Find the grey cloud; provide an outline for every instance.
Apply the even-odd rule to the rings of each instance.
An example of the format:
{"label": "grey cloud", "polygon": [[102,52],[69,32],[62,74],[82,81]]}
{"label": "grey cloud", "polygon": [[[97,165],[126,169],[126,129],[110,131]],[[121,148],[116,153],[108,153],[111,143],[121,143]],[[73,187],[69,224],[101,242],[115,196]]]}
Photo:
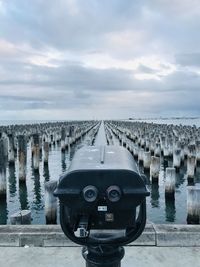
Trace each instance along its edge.
{"label": "grey cloud", "polygon": [[156,70],[148,67],[142,64],[140,64],[137,69],[137,71],[144,73],[151,74],[155,74],[153,73],[158,72]]}
{"label": "grey cloud", "polygon": [[120,69],[109,69],[103,70],[101,69],[87,68],[83,66],[74,64],[72,65],[65,62],[61,67],[55,68],[40,66],[29,65],[30,68],[24,70],[24,66],[16,63],[16,66],[12,66],[8,65],[9,71],[14,68],[15,72],[7,79],[5,78],[0,81],[0,85],[10,85],[16,84],[41,86],[54,87],[60,87],[71,90],[82,89],[95,91],[102,90],[128,90],[132,88],[131,72]]}
{"label": "grey cloud", "polygon": [[[0,17],[1,32],[0,35],[10,41],[19,44],[28,42],[32,47],[39,50],[48,47],[64,50],[71,49],[69,50],[91,51],[100,50],[105,51],[113,55],[113,57],[124,58],[128,58],[151,53],[167,52],[168,50],[183,51],[188,48],[192,52],[200,41],[200,37],[197,33],[200,26],[200,20],[194,20],[192,16],[186,20],[180,20],[174,16],[169,18],[169,13],[162,12],[167,8],[162,9],[167,5],[159,5],[158,3],[149,5],[148,2],[134,1],[129,0],[125,1],[118,0],[106,1],[91,0],[85,1],[76,1],[78,13],[73,15],[70,14],[69,7],[65,4],[69,1],[42,1],[36,0],[29,3],[25,0],[15,0],[5,2],[7,10],[6,15]],[[117,45],[114,48],[113,43],[109,44],[107,38],[109,34],[123,32],[126,31],[132,31],[133,45],[125,49]],[[135,42],[135,35],[134,31],[141,34],[140,46],[136,47]]]}
{"label": "grey cloud", "polygon": [[[127,1],[123,4],[120,0],[114,1],[102,1],[100,2],[96,0],[82,1],[76,1],[77,3],[78,14],[70,15],[69,7],[65,4],[69,1],[60,1],[56,2],[52,0],[48,1],[41,1],[37,0],[32,2],[31,4],[24,0],[15,0],[4,4],[7,6],[7,15],[1,18],[0,21],[3,28],[3,34],[10,40],[17,42],[25,41],[26,43],[28,39],[32,46],[36,47],[36,48],[46,44],[52,46],[63,49],[69,48],[74,49],[86,49],[96,47],[98,47],[98,39],[107,32],[123,29],[127,24],[127,15],[131,16],[136,15],[141,8],[140,5],[131,1]],[[15,32],[19,33],[16,36]]]}
{"label": "grey cloud", "polygon": [[42,100],[26,99],[20,98],[16,96],[11,96],[13,97],[5,98],[0,97],[0,110],[21,110],[36,109],[40,108],[45,109],[50,107],[48,106],[50,106],[48,102]]}
{"label": "grey cloud", "polygon": [[177,71],[163,78],[163,88],[164,86],[167,90],[187,92],[191,92],[191,94],[196,92],[199,91],[200,77],[200,75],[196,74],[196,73],[186,70],[184,71]]}
{"label": "grey cloud", "polygon": [[182,53],[184,54],[179,54],[175,55],[176,62],[181,65],[184,66],[195,66],[199,67],[200,65],[200,53]]}

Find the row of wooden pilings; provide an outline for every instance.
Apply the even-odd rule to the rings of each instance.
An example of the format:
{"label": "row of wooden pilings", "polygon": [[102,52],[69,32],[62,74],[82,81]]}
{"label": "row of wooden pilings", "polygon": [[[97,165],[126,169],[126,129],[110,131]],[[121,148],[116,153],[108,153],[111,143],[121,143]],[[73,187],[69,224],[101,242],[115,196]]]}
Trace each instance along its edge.
{"label": "row of wooden pilings", "polygon": [[[32,165],[34,172],[39,173],[41,157],[45,166],[48,167],[49,152],[49,148],[57,143],[58,143],[61,148],[62,153],[66,151],[69,152],[71,147],[87,136],[87,137],[91,144],[93,143],[98,130],[99,124],[97,121],[71,121],[69,122],[61,122],[38,124],[4,126],[0,127],[0,199],[6,199],[7,177],[6,170],[7,172],[7,166],[17,164],[18,168],[18,175],[19,183],[26,183],[27,178],[27,157],[28,145],[31,145],[32,159]],[[53,195],[53,192],[57,184],[57,181],[49,181],[45,183],[45,215],[47,223],[55,223],[57,214],[57,201]],[[13,224],[21,224],[30,222],[31,218],[30,211],[23,210],[15,213],[10,217],[10,222]]]}
{"label": "row of wooden pilings", "polygon": [[[56,224],[57,222],[57,199],[53,194],[57,186],[57,181],[48,181],[50,182],[45,182],[45,213],[46,223],[49,224]],[[86,130],[86,134],[87,132],[88,134],[86,142],[86,145],[93,145],[99,128],[99,124],[97,124],[97,125],[90,127]],[[70,147],[68,142],[67,147],[68,145],[68,150],[70,150]]]}
{"label": "row of wooden pilings", "polygon": [[106,121],[106,130],[107,142],[112,145],[114,136],[118,139],[121,144],[129,150],[138,161],[138,164],[143,164],[144,173],[148,174],[151,183],[159,183],[159,176],[161,164],[161,157],[163,157],[165,164],[170,158],[173,163],[171,167],[165,166],[165,199],[172,202],[175,198],[176,178],[176,173],[179,172],[185,160],[187,161],[187,169],[186,176],[188,181],[187,190],[187,223],[200,224],[200,190],[199,183],[195,184],[195,172],[197,167],[200,163],[200,128],[188,126],[176,125],[158,124],[134,121],[135,122],[123,121]]}

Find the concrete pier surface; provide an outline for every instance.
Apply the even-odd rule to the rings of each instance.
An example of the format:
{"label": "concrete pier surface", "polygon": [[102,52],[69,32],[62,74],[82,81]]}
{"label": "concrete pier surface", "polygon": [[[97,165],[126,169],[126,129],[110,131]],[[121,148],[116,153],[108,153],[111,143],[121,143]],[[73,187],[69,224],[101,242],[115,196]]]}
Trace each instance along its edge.
{"label": "concrete pier surface", "polygon": [[[12,267],[14,266],[21,267],[25,267],[29,266],[34,267],[84,267],[85,265],[84,259],[82,258],[81,251],[81,247],[51,247],[47,248],[34,247],[20,248],[2,247],[0,250],[0,266]],[[191,266],[200,267],[200,247],[149,247],[138,246],[134,247],[125,247],[125,256],[122,261],[122,267],[174,267],[185,266],[189,267]]]}
{"label": "concrete pier surface", "polygon": [[[25,267],[29,266],[34,267],[84,267],[85,263],[81,253],[81,247],[73,243],[65,237],[59,225],[10,225],[0,226],[0,267],[11,267],[15,266],[20,267]],[[136,241],[125,247],[125,256],[122,261],[122,267],[163,267],[191,266],[200,267],[200,225],[167,225],[148,223],[143,233]]]}

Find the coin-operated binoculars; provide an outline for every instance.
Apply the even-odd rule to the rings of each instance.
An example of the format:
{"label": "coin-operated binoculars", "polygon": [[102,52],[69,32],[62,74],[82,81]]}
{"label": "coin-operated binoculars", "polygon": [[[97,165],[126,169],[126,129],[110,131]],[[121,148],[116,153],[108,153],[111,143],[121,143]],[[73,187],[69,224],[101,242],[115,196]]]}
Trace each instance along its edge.
{"label": "coin-operated binoculars", "polygon": [[86,267],[121,267],[121,259],[124,257],[124,249],[122,246],[134,241],[140,236],[144,229],[146,222],[146,198],[149,194],[146,188],[145,183],[142,177],[139,173],[133,157],[126,149],[121,147],[107,146],[101,147],[91,146],[89,147],[84,147],[79,150],[75,154],[68,172],[60,178],[58,186],[54,193],[60,200],[60,221],[62,229],[66,236],[74,242],[83,246],[82,254],[86,261]]}

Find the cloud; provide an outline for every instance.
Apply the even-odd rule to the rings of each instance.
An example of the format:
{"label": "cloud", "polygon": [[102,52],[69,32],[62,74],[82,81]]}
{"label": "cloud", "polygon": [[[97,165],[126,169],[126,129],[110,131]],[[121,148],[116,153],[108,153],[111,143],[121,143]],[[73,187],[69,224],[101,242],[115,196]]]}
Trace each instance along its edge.
{"label": "cloud", "polygon": [[150,74],[153,74],[157,71],[156,70],[148,67],[142,64],[140,64],[137,69],[139,72]]}
{"label": "cloud", "polygon": [[197,34],[200,26],[200,6],[199,1],[175,0],[171,6],[168,1],[153,0],[150,5],[148,1],[94,0],[83,1],[79,0],[40,1],[36,0],[30,3],[25,0],[15,0],[11,1],[0,1],[0,109],[6,118],[12,117],[27,118],[55,118],[63,119],[85,117],[90,118],[94,115],[100,117],[113,117],[117,118],[130,117],[135,114],[139,115],[176,114],[195,114],[200,113],[198,101],[199,97],[200,71],[199,66],[200,62],[199,49],[200,35]]}
{"label": "cloud", "polygon": [[176,60],[177,63],[184,66],[195,66],[200,67],[200,53],[185,53],[183,54],[178,54],[175,56]]}

